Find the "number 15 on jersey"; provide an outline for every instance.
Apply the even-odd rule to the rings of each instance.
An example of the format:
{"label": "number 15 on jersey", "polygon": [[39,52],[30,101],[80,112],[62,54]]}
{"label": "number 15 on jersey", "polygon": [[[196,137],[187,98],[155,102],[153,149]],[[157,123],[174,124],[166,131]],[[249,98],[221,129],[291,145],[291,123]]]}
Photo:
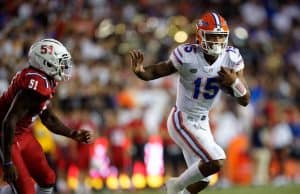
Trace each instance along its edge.
{"label": "number 15 on jersey", "polygon": [[[219,90],[219,87],[218,82],[216,77],[208,78],[204,78],[198,77],[194,82],[194,90],[193,97],[194,99],[198,99],[199,97],[199,95],[203,95],[204,99],[213,99],[217,94]],[[199,91],[201,90],[201,84],[205,84],[203,88],[203,91]]]}

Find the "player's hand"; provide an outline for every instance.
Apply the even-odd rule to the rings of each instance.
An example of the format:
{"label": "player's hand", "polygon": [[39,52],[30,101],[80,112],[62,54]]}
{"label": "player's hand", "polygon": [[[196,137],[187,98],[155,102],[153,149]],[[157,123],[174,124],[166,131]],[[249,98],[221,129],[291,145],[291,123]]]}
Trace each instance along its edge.
{"label": "player's hand", "polygon": [[231,69],[223,67],[221,67],[220,71],[218,72],[219,78],[218,76],[218,81],[221,86],[231,87],[231,86],[234,82],[237,77],[236,73]]}
{"label": "player's hand", "polygon": [[144,59],[144,56],[142,52],[136,50],[132,50],[129,52],[131,64],[131,68],[134,73],[137,74],[145,72],[144,68],[142,64]]}
{"label": "player's hand", "polygon": [[93,133],[90,131],[82,129],[78,129],[80,130],[74,130],[72,133],[71,137],[75,140],[82,143],[91,143],[93,138],[91,137],[93,137]]}
{"label": "player's hand", "polygon": [[5,182],[10,183],[16,181],[17,177],[17,172],[16,168],[13,163],[8,165],[3,165],[3,177],[4,181],[7,181]]}

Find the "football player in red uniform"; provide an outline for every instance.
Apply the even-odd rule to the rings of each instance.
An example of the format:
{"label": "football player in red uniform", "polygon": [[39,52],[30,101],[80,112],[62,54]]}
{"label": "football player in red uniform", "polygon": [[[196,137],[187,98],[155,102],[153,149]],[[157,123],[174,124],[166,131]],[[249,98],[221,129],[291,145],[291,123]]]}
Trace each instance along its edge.
{"label": "football player in red uniform", "polygon": [[33,44],[29,51],[29,66],[16,74],[7,90],[0,98],[0,110],[2,153],[2,162],[3,176],[4,180],[11,184],[13,181],[17,191],[22,194],[34,194],[35,192],[33,179],[38,184],[37,192],[43,194],[51,194],[54,186],[56,177],[54,172],[49,166],[39,143],[34,137],[30,127],[38,115],[45,126],[54,133],[75,139],[80,142],[89,143],[92,136],[91,132],[83,129],[72,129],[64,125],[53,113],[48,105],[55,92],[58,82],[70,79],[70,71],[72,67],[71,58],[70,54],[63,44],[56,40],[52,39],[43,39]]}

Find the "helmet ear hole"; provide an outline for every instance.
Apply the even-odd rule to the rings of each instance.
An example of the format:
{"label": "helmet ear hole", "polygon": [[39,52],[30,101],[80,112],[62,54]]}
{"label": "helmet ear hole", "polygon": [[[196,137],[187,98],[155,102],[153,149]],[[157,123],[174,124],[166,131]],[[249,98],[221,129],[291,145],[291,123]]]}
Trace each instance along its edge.
{"label": "helmet ear hole", "polygon": [[43,63],[45,65],[49,68],[52,66],[51,63],[47,62],[49,61],[44,60]]}

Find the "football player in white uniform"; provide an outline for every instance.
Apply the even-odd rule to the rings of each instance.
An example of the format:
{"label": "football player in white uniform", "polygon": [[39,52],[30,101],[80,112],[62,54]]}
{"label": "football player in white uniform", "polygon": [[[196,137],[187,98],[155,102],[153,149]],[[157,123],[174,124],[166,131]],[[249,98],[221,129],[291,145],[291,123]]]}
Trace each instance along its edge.
{"label": "football player in white uniform", "polygon": [[170,113],[168,120],[168,132],[171,137],[181,148],[185,158],[188,168],[178,177],[174,177],[169,179],[166,184],[168,194],[195,194],[201,191],[208,185],[210,175],[219,172],[226,157],[224,152],[220,146],[216,144],[211,133],[209,123],[208,113],[220,89],[230,93],[237,101],[241,105],[245,106],[249,103],[250,93],[243,74],[244,63],[238,49],[227,45],[229,33],[229,29],[224,18],[215,12],[206,12],[198,21],[196,25],[196,44],[182,44],[175,48],[171,54],[168,60],[151,65],[143,65],[143,53],[134,49],[130,53],[132,71],[141,79],[146,81],[155,79],[175,73],[179,73],[176,104]]}

